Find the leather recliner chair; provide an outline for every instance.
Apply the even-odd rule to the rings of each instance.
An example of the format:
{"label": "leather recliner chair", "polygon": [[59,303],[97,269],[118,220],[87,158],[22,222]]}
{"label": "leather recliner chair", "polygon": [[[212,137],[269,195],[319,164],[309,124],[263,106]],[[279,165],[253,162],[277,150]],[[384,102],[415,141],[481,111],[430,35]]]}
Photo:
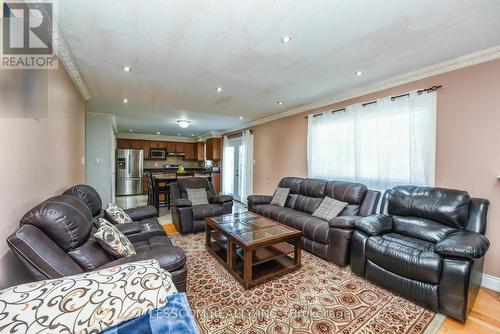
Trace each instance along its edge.
{"label": "leather recliner chair", "polygon": [[[179,179],[175,182],[170,184],[170,194],[172,202],[172,208],[171,210],[173,222],[177,230],[182,234],[189,233],[194,233],[204,231],[206,227],[204,219],[208,217],[212,217],[232,213],[233,200],[232,196],[222,195],[216,195],[213,184],[205,178],[192,177],[188,178]],[[194,205],[187,199],[186,188],[193,189],[206,189],[209,204],[201,205]]]}
{"label": "leather recliner chair", "polygon": [[60,195],[49,199],[33,208],[24,215],[17,230],[7,238],[7,242],[12,251],[19,257],[34,278],[38,280],[49,279],[86,272],[130,262],[152,259],[156,259],[162,267],[171,273],[173,281],[179,291],[185,291],[187,273],[185,252],[180,248],[172,245],[171,240],[165,235],[152,237],[147,240],[133,242],[137,254],[129,257],[116,259],[106,252],[93,237],[94,229],[91,212],[83,202],[74,196],[66,195]]}
{"label": "leather recliner chair", "polygon": [[[166,234],[163,228],[157,219],[158,213],[157,209],[153,206],[148,205],[140,207],[123,210],[130,216],[133,221],[132,223],[120,224],[116,225],[119,230],[129,238],[133,242],[147,240],[155,236],[165,236]],[[88,207],[92,214],[95,226],[98,227],[98,219],[102,217],[106,219],[104,211],[102,208],[102,201],[97,191],[92,186],[80,184],[82,185],[76,185],[66,190],[63,194],[66,195],[72,195],[79,199]]]}
{"label": "leather recliner chair", "polygon": [[358,220],[355,224],[356,231],[353,236],[351,252],[351,268],[353,272],[383,287],[393,291],[431,310],[442,313],[464,322],[473,305],[481,283],[484,256],[489,246],[489,241],[484,235],[486,231],[488,200],[470,197],[466,191],[437,188],[409,186],[398,186],[386,192],[383,204],[387,203],[387,214],[375,215]]}

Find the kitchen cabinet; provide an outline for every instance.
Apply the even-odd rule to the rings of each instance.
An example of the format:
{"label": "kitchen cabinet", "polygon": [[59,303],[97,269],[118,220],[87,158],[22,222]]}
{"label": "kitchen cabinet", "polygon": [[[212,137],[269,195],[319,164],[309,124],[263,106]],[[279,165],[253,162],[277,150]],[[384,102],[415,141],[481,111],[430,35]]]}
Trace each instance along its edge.
{"label": "kitchen cabinet", "polygon": [[147,175],[144,175],[143,178],[143,193],[147,193],[148,191],[148,179]]}
{"label": "kitchen cabinet", "polygon": [[172,142],[166,142],[166,146],[167,152],[171,153],[176,152],[176,143]]}
{"label": "kitchen cabinet", "polygon": [[212,183],[213,183],[216,194],[220,194],[221,192],[221,173],[211,173]]}
{"label": "kitchen cabinet", "polygon": [[221,139],[219,138],[211,138],[206,141],[206,160],[219,161],[221,160]]}
{"label": "kitchen cabinet", "polygon": [[130,148],[132,149],[136,149],[143,150],[144,152],[144,159],[146,160],[150,158],[150,141],[142,140],[131,140],[130,143]]}
{"label": "kitchen cabinet", "polygon": [[175,143],[175,153],[183,153],[184,151],[184,144],[182,143]]}
{"label": "kitchen cabinet", "polygon": [[117,141],[117,148],[120,149],[130,149],[130,141],[131,140],[127,139],[118,138]]}
{"label": "kitchen cabinet", "polygon": [[202,142],[198,142],[194,144],[195,148],[195,152],[196,160],[199,161],[204,161],[205,159],[204,154],[205,154],[204,150],[205,148],[205,144]]}
{"label": "kitchen cabinet", "polygon": [[185,155],[184,160],[196,160],[195,153],[195,144],[191,143],[184,143],[183,146],[184,151]]}

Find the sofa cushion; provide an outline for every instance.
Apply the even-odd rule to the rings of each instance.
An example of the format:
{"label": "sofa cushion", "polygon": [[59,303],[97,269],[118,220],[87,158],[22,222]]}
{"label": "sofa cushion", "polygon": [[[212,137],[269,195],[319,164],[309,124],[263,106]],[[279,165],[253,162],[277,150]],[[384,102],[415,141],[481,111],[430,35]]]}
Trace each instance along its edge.
{"label": "sofa cushion", "polygon": [[387,195],[388,203],[387,209],[389,215],[409,216],[430,219],[452,227],[463,229],[466,225],[469,211],[470,196],[467,192],[463,191],[449,189],[428,187],[406,186],[398,186],[388,191]]}
{"label": "sofa cushion", "polygon": [[366,257],[379,266],[391,272],[407,278],[428,283],[439,284],[442,257],[438,254],[434,252],[434,243],[394,233],[389,233],[381,236],[373,236],[368,239],[366,246]]}
{"label": "sofa cushion", "polygon": [[209,204],[207,193],[207,191],[203,188],[192,189],[190,188],[186,188],[186,191],[188,199],[192,204],[194,206],[201,205],[205,205]]}
{"label": "sofa cushion", "polygon": [[36,206],[25,214],[21,220],[20,224],[23,225],[27,224],[35,226],[43,232],[63,250],[66,252],[78,247],[88,240],[92,226],[92,214],[88,207],[79,199],[71,195],[60,195],[49,199]]}
{"label": "sofa cushion", "polygon": [[326,185],[327,185],[328,181],[320,179],[315,179],[307,178],[302,181],[302,182],[300,186],[300,194],[305,196],[312,197],[318,197],[323,198]]}
{"label": "sofa cushion", "polygon": [[68,252],[68,255],[85,271],[90,271],[95,270],[103,265],[108,262],[113,261],[113,257],[94,239],[89,239],[83,245]]}
{"label": "sofa cushion", "polygon": [[298,195],[293,208],[294,209],[298,211],[305,212],[311,214],[317,209],[323,199],[320,197],[313,197],[301,195]]}
{"label": "sofa cushion", "polygon": [[272,199],[270,203],[271,205],[275,205],[279,206],[284,207],[285,204],[287,200],[290,190],[290,188],[284,188],[278,187],[275,191]]}
{"label": "sofa cushion", "polygon": [[101,218],[99,223],[99,227],[97,231],[94,236],[98,243],[110,254],[116,258],[127,257],[131,256],[136,254],[135,249],[133,245],[123,233],[122,233],[114,226],[105,219]]}
{"label": "sofa cushion", "polygon": [[162,282],[167,277],[154,259],[106,269],[49,280],[38,281],[16,286],[0,291],[0,302],[2,314],[0,325],[2,332],[21,333],[97,333],[166,305],[169,292],[164,287],[172,284]]}
{"label": "sofa cushion", "polygon": [[223,214],[223,208],[221,205],[217,204],[208,204],[204,205],[200,205],[194,206],[192,207],[193,215],[193,220],[201,220],[207,217],[209,217],[218,216]]}
{"label": "sofa cushion", "polygon": [[347,205],[349,203],[340,201],[326,196],[322,201],[318,207],[313,213],[313,217],[314,216],[318,218],[323,219],[328,221],[338,216]]}
{"label": "sofa cushion", "polygon": [[392,215],[393,225],[393,231],[397,233],[419,239],[426,240],[432,242],[437,242],[441,240],[449,234],[457,230],[454,228],[426,218],[410,217]]}
{"label": "sofa cushion", "polygon": [[80,184],[72,187],[65,191],[63,195],[71,195],[76,197],[83,201],[91,211],[94,217],[100,214],[102,210],[102,202],[100,197],[97,191],[92,186]]}
{"label": "sofa cushion", "polygon": [[335,181],[331,181],[326,184],[325,190],[325,195],[340,201],[348,203],[352,205],[361,205],[365,196],[367,191],[367,187],[363,184],[352,182]]}
{"label": "sofa cushion", "polygon": [[290,194],[299,194],[300,192],[300,187],[304,179],[303,178],[293,177],[285,177],[280,180],[278,187],[285,188],[290,188]]}

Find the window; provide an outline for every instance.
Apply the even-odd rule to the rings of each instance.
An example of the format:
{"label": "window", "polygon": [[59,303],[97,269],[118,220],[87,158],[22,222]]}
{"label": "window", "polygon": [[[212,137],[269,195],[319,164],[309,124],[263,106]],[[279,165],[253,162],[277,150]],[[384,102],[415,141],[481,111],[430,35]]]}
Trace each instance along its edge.
{"label": "window", "polygon": [[434,185],[436,124],[436,92],[418,94],[417,91],[411,91],[408,96],[392,100],[391,97],[380,99],[376,103],[363,106],[359,104],[348,106],[344,111],[326,112],[315,117],[308,115],[308,171],[309,177],[361,182],[371,188],[383,190],[399,185]]}

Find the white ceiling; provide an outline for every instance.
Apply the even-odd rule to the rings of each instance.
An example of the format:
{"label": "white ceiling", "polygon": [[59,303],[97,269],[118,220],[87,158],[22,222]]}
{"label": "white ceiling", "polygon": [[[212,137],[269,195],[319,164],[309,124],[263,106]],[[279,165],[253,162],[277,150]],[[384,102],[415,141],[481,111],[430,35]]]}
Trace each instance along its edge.
{"label": "white ceiling", "polygon": [[[447,60],[500,44],[500,0],[392,0],[279,0],[162,0],[133,1],[129,0],[61,0],[59,8],[59,25],[93,98],[90,102],[93,111],[116,114],[119,131],[127,131],[132,127],[135,132],[190,136],[233,128],[249,122],[333,96],[341,92],[368,85]],[[186,118],[193,122],[188,130],[179,131],[175,120]],[[279,41],[285,34],[292,37],[292,43],[284,44]],[[126,73],[120,68],[129,64],[134,71]],[[353,72],[363,70],[365,75],[358,77]],[[215,91],[218,85],[224,89],[220,94]],[[130,101],[127,105],[120,101],[125,97]],[[276,104],[278,100],[284,101],[283,105]]]}

